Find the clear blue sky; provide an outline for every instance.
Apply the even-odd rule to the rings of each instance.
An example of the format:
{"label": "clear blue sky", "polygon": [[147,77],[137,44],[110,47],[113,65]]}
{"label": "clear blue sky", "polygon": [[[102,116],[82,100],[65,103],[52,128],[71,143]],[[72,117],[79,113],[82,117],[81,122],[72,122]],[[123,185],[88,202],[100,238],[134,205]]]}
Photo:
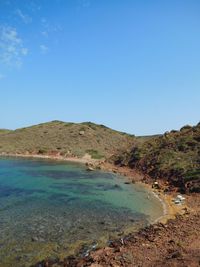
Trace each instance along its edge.
{"label": "clear blue sky", "polygon": [[200,0],[188,0],[87,0],[0,0],[0,128],[9,128],[13,129],[52,120],[58,120],[78,122],[85,121],[91,121],[109,126],[116,129],[140,135],[159,133],[172,129],[177,129],[186,124],[196,124],[200,119]]}

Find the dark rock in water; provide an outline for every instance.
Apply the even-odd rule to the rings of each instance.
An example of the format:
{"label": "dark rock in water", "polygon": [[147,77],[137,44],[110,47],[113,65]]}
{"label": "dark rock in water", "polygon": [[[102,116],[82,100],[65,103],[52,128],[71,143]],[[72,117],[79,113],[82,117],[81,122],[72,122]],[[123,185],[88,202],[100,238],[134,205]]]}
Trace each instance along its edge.
{"label": "dark rock in water", "polygon": [[87,166],[87,171],[94,171],[94,168],[90,166],[88,168]]}
{"label": "dark rock in water", "polygon": [[115,184],[114,187],[115,188],[121,189],[121,187],[117,184]]}
{"label": "dark rock in water", "polygon": [[31,238],[32,243],[33,242],[45,242],[45,239],[40,237],[34,236]]}
{"label": "dark rock in water", "polygon": [[39,240],[37,236],[33,236],[31,239],[32,242],[38,242]]}

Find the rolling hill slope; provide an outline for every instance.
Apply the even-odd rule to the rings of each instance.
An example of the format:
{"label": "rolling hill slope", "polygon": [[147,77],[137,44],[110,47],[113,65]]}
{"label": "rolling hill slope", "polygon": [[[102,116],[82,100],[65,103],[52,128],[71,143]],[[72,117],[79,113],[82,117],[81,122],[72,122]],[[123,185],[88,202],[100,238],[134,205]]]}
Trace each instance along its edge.
{"label": "rolling hill slope", "polygon": [[134,144],[135,140],[135,137],[130,135],[113,130],[103,125],[98,125],[90,122],[80,123],[67,123],[59,121],[53,121],[51,122],[45,123],[25,128],[18,129],[14,131],[4,132],[0,135],[0,153],[15,153],[22,154],[26,153],[41,154],[57,154],[68,157],[73,156],[83,157],[87,152],[94,158],[98,159],[103,158],[107,158],[126,149]]}
{"label": "rolling hill slope", "polygon": [[90,122],[78,123],[67,123],[59,121],[54,121],[25,128],[18,129],[14,131],[4,130],[0,130],[0,153],[17,154],[60,155],[64,157],[82,157],[86,154],[90,154],[93,159],[106,159],[118,165],[125,165],[139,170],[157,180],[161,179],[167,181],[171,185],[176,187],[183,192],[200,192],[200,123],[193,127],[189,126],[184,126],[178,131],[173,130],[162,135],[149,136],[145,137],[137,137],[113,130],[103,125],[98,125]]}

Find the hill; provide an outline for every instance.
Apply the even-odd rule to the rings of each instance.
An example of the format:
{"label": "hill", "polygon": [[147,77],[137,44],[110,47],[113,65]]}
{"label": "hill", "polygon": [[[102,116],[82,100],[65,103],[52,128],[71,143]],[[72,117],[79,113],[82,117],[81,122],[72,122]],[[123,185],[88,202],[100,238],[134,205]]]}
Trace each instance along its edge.
{"label": "hill", "polygon": [[78,123],[68,123],[60,121],[54,121],[45,123],[25,128],[18,129],[14,131],[2,131],[0,138],[0,153],[7,153],[9,154],[14,153],[23,154],[28,153],[33,154],[56,155],[60,155],[68,157],[74,156],[81,157],[85,155],[86,153],[91,155],[95,159],[107,158],[126,149],[134,144],[135,140],[135,137],[124,133],[113,130],[103,125],[98,125],[90,122]]}
{"label": "hill", "polygon": [[188,125],[181,128],[180,131],[176,131],[166,132],[164,135],[148,138],[136,143],[129,151],[122,154],[115,159],[115,164],[125,165],[139,170],[158,180],[161,178],[168,182],[170,187],[171,185],[179,188],[183,192],[200,192],[200,123],[193,127]]}
{"label": "hill", "polygon": [[106,159],[118,165],[124,165],[138,170],[157,180],[161,179],[166,181],[171,186],[176,187],[183,192],[200,192],[200,123],[193,127],[188,125],[183,127],[178,131],[173,130],[162,135],[138,137],[113,130],[103,125],[100,125],[89,122],[79,123],[69,123],[58,121],[54,121],[25,128],[18,129],[14,131],[4,130],[0,130],[0,153],[17,154],[60,155],[64,157],[82,157],[86,154],[90,154],[93,159]]}
{"label": "hill", "polygon": [[3,134],[5,134],[11,132],[11,130],[5,129],[0,129],[0,135]]}

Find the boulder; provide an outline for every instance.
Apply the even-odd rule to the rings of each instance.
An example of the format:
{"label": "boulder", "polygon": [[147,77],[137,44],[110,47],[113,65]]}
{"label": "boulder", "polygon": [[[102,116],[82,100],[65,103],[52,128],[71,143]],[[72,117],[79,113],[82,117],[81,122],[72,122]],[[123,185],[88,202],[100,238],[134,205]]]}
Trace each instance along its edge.
{"label": "boulder", "polygon": [[84,135],[85,133],[85,131],[79,131],[79,135]]}

